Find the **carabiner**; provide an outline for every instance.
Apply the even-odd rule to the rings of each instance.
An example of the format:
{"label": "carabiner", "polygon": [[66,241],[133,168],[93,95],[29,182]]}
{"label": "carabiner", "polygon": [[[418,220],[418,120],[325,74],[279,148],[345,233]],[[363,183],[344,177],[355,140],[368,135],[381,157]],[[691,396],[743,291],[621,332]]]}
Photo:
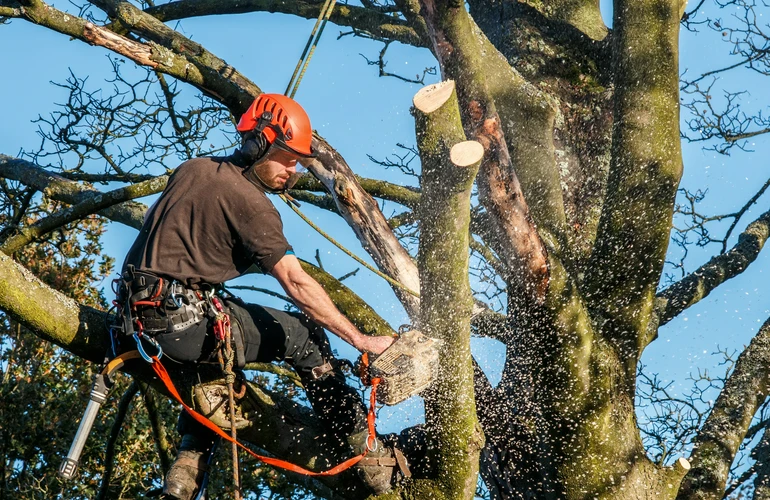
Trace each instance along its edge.
{"label": "carabiner", "polygon": [[[133,337],[137,345],[137,349],[142,358],[147,362],[151,364],[155,362],[145,351],[138,333],[134,333]],[[159,359],[163,356],[162,348],[155,340],[150,338],[144,337],[147,341],[157,349],[157,353],[156,357]]]}

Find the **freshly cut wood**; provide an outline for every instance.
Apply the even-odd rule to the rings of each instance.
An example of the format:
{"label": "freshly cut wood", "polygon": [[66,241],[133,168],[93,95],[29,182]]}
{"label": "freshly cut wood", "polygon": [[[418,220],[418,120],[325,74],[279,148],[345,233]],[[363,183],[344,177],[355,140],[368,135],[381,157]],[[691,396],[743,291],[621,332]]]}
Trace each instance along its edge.
{"label": "freshly cut wood", "polygon": [[458,167],[467,167],[472,166],[480,162],[484,154],[484,148],[478,141],[464,141],[453,146],[450,151],[450,159],[452,163]]}
{"label": "freshly cut wood", "polygon": [[426,114],[432,113],[440,108],[451,97],[455,90],[455,84],[453,80],[448,80],[426,86],[419,90],[415,95],[413,99],[413,104],[417,109]]}
{"label": "freshly cut wood", "polygon": [[685,458],[684,457],[680,457],[675,463],[674,468],[679,471],[683,473],[685,473],[691,469],[691,465],[689,461]]}

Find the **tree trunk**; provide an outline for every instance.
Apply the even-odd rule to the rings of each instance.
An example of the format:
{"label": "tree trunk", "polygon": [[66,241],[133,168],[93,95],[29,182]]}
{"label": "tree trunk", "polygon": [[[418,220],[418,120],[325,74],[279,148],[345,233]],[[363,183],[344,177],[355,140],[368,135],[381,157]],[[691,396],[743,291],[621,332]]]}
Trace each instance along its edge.
{"label": "tree trunk", "polygon": [[422,162],[422,190],[424,199],[431,201],[420,206],[420,226],[421,236],[418,259],[424,291],[421,303],[421,322],[427,335],[442,340],[440,376],[426,397],[426,423],[429,433],[437,444],[431,451],[436,473],[435,488],[446,499],[470,499],[474,497],[478,471],[479,452],[483,439],[476,415],[473,391],[473,375],[470,351],[470,319],[473,305],[468,276],[469,255],[470,195],[475,175],[483,154],[483,148],[478,142],[465,142],[453,81],[447,81],[421,89],[413,99],[418,143]]}

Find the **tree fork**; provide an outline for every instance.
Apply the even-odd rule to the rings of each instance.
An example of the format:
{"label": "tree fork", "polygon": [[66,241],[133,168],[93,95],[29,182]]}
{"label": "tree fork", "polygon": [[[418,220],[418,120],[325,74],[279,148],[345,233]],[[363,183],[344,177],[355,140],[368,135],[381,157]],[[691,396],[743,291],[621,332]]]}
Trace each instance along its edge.
{"label": "tree fork", "polygon": [[453,81],[446,81],[420,89],[413,99],[418,146],[422,163],[422,201],[420,208],[420,226],[421,236],[418,257],[421,279],[425,286],[420,309],[421,324],[428,335],[443,340],[440,375],[426,399],[426,420],[429,431],[438,444],[435,450],[438,475],[435,484],[442,494],[451,499],[473,498],[478,474],[479,452],[483,444],[483,436],[477,419],[473,387],[474,380],[470,347],[470,320],[473,304],[468,275],[469,255],[470,200],[472,185],[484,152],[482,145],[475,141],[465,141]]}
{"label": "tree fork", "polygon": [[534,225],[517,176],[512,167],[510,157],[498,114],[485,82],[486,74],[481,63],[481,52],[474,37],[471,22],[463,3],[455,0],[421,0],[422,14],[426,21],[434,47],[434,52],[440,63],[443,77],[457,81],[457,92],[466,134],[481,143],[485,151],[478,178],[479,196],[481,202],[493,216],[495,233],[490,243],[506,266],[510,276],[505,277],[510,290],[519,290],[538,301],[543,301],[548,288],[548,263],[546,250]]}

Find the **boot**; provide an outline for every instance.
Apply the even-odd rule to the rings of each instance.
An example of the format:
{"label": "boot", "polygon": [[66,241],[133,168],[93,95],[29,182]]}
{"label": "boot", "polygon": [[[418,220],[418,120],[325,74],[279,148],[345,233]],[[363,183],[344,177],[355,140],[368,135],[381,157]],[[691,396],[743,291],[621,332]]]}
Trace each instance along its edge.
{"label": "boot", "polygon": [[[387,444],[384,440],[377,438],[365,456],[355,465],[360,478],[378,495],[388,492],[399,479],[398,472],[407,478],[412,476],[406,458],[399,448],[395,446],[392,441]],[[358,454],[366,448],[368,430],[348,437],[348,441]]]}
{"label": "boot", "polygon": [[[367,449],[367,411],[355,389],[347,385],[344,375],[335,365],[336,359],[330,363],[332,370],[324,373],[318,378],[307,377],[303,381],[307,395],[316,414],[320,417],[327,429],[344,445],[348,445],[356,455]],[[385,493],[391,489],[396,477],[396,471],[400,469],[406,477],[410,476],[407,462],[402,453],[392,444],[384,444],[382,440],[377,439],[365,457],[355,465],[362,480],[377,494]]]}
{"label": "boot", "polygon": [[163,490],[164,498],[180,500],[191,500],[201,487],[205,475],[209,468],[208,463],[212,450],[213,443],[208,438],[202,438],[192,434],[185,434],[182,439],[179,452],[166,477]]}
{"label": "boot", "polygon": [[204,453],[191,450],[184,450],[179,452],[178,457],[172,465],[166,477],[163,492],[166,498],[181,500],[191,500],[194,494],[198,491],[208,467]]}

